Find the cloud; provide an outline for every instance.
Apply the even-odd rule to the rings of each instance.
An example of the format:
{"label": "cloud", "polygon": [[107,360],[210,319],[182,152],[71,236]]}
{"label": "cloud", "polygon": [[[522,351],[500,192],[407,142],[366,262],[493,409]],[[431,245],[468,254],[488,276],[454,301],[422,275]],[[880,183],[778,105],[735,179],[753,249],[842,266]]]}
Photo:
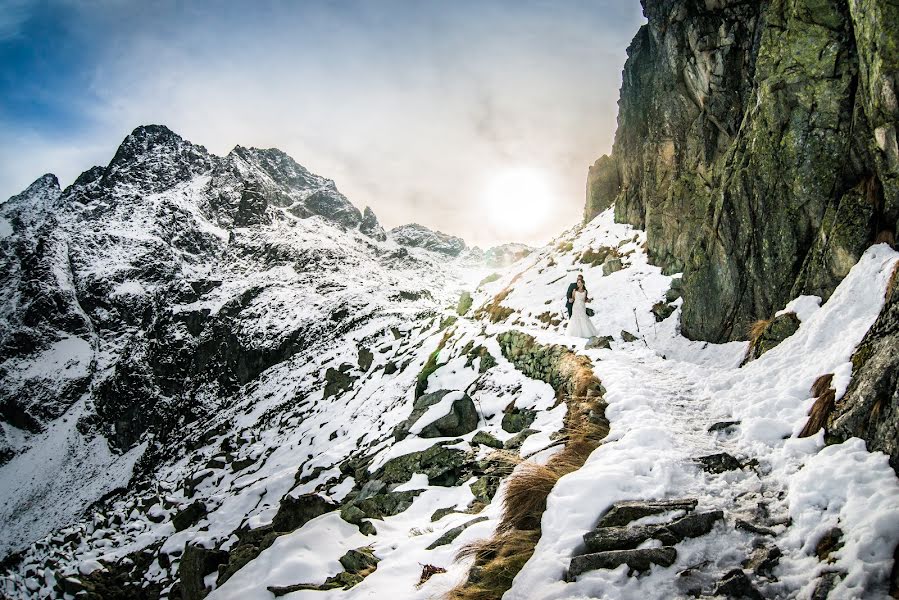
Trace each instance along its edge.
{"label": "cloud", "polygon": [[[41,174],[55,161],[66,171],[78,156],[71,148],[107,143],[104,164],[125,132],[142,123],[164,123],[188,139],[223,154],[237,144],[281,148],[309,169],[332,179],[357,206],[371,205],[387,228],[414,220],[483,245],[502,241],[503,233],[483,224],[483,192],[496,170],[520,164],[544,169],[557,194],[556,207],[543,230],[527,242],[541,242],[580,220],[587,166],[610,149],[616,120],[616,101],[626,46],[639,22],[639,4],[616,1],[551,3],[545,2],[371,2],[339,1],[324,3],[261,3],[249,14],[236,3],[218,2],[214,11],[199,4],[164,2],[149,10],[142,4],[112,2],[100,10],[78,8],[71,35],[95,44],[89,63],[76,65],[82,74],[79,89],[61,91],[87,124],[82,135],[54,141],[51,133],[29,134],[28,125],[16,124],[26,142],[13,150],[11,140],[0,141],[0,158],[18,156],[15,167],[4,165],[0,171],[4,185],[11,169]],[[98,161],[90,151],[83,158],[83,169]]]}

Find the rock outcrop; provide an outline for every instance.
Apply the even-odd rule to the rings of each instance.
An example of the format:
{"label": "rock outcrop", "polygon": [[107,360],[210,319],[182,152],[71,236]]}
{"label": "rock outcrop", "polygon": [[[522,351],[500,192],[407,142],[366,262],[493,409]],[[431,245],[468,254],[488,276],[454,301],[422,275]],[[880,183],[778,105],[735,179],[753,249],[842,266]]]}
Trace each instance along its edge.
{"label": "rock outcrop", "polygon": [[452,236],[414,223],[393,228],[388,233],[388,237],[403,246],[419,248],[451,256],[458,256],[466,247],[465,241],[458,237]]}
{"label": "rock outcrop", "polygon": [[899,354],[896,350],[899,346],[899,268],[893,275],[886,302],[878,318],[860,344],[853,358],[853,378],[844,396],[837,402],[825,428],[825,436],[828,442],[841,442],[853,437],[865,438],[869,450],[883,452],[889,455],[891,467],[899,474]]}
{"label": "rock outcrop", "polygon": [[791,298],[803,293],[827,297],[865,249],[877,239],[893,240],[899,216],[899,151],[897,145],[899,50],[896,29],[886,24],[899,22],[899,6],[885,0],[712,2],[642,0],[647,21],[629,46],[621,90],[619,124],[611,157],[602,157],[589,171],[585,220],[614,202],[616,218],[647,230],[649,256],[669,272],[684,271],[682,331],[690,337],[718,341],[742,338],[751,322],[769,317]]}

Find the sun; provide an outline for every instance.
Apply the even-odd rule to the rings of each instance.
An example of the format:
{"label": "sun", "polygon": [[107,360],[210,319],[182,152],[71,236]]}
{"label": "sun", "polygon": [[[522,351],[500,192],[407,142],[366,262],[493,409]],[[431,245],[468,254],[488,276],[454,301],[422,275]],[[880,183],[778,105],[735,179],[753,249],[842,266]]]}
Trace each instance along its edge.
{"label": "sun", "polygon": [[533,167],[510,167],[498,172],[489,183],[484,194],[487,215],[490,225],[499,233],[506,235],[524,237],[537,232],[543,227],[552,207],[552,195],[548,177],[544,171]]}

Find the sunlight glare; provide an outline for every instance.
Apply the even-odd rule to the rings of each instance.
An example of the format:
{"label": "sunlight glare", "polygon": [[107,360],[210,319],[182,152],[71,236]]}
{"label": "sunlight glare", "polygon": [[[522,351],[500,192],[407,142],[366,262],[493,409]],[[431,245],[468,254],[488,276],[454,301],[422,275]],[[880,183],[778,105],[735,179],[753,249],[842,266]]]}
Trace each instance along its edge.
{"label": "sunlight glare", "polygon": [[526,236],[539,230],[550,213],[552,205],[552,196],[547,175],[540,169],[529,167],[517,167],[506,169],[498,173],[486,188],[485,195],[487,215],[491,226],[500,233],[511,236]]}

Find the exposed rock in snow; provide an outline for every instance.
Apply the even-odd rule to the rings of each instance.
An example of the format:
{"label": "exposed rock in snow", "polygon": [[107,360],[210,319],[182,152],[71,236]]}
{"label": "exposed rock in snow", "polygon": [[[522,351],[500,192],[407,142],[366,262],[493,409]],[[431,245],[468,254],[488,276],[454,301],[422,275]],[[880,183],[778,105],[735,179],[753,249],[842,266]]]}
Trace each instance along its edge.
{"label": "exposed rock in snow", "polygon": [[410,224],[392,228],[387,235],[398,244],[405,246],[420,248],[451,256],[458,256],[466,247],[465,241],[460,238],[429,229],[421,225],[415,224]]}

